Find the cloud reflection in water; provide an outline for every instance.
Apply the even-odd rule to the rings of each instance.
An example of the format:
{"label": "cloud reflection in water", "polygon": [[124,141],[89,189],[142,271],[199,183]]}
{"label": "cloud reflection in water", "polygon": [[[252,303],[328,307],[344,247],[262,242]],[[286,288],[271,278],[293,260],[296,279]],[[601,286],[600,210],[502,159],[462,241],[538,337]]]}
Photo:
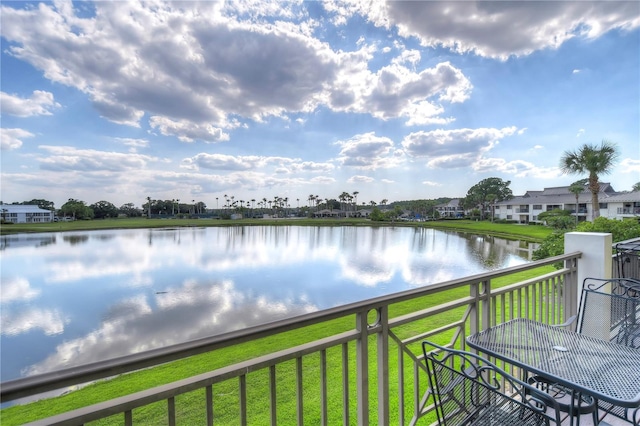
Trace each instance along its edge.
{"label": "cloud reflection in water", "polygon": [[179,287],[171,288],[165,293],[146,296],[141,295],[121,301],[110,307],[99,327],[86,335],[60,344],[55,349],[46,359],[28,367],[23,373],[31,375],[139,352],[260,324],[282,318],[317,310],[314,305],[292,301],[272,301],[264,296],[253,298],[239,292],[230,281],[206,284],[199,284],[189,280]]}
{"label": "cloud reflection in water", "polygon": [[[49,371],[169,345],[410,288],[473,274],[527,260],[518,255],[519,248],[481,237],[416,228],[330,227],[236,227],[103,231],[42,235],[43,241],[31,235],[28,239],[3,240],[2,275],[2,380]],[[25,349],[32,360],[17,369],[4,366],[18,364]]]}

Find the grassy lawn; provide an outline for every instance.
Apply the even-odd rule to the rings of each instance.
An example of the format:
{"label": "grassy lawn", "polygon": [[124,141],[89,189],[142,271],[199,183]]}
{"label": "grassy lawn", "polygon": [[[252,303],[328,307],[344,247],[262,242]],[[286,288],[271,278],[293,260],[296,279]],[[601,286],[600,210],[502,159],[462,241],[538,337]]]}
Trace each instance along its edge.
{"label": "grassy lawn", "polygon": [[543,226],[494,223],[486,221],[452,220],[421,222],[373,222],[367,219],[251,219],[229,220],[207,219],[162,219],[127,218],[123,219],[85,220],[80,221],[33,224],[4,224],[0,226],[0,235],[24,233],[58,232],[88,230],[150,228],[183,227],[240,226],[385,226],[398,226],[431,228],[493,235],[531,241],[540,241],[551,233],[551,229]]}
{"label": "grassy lawn", "polygon": [[[58,397],[0,410],[0,422],[4,425],[17,425],[193,376],[245,360],[312,341],[353,328],[353,316],[288,332],[260,341],[246,343],[128,374],[124,374],[110,380],[102,380],[83,388]],[[379,223],[361,219],[336,220],[332,219],[226,220],[184,219],[151,220],[138,218],[68,222],[47,224],[2,225],[2,234],[33,232],[54,232],[87,230],[192,226],[240,226],[275,225],[318,226],[413,226],[492,235],[538,242],[552,231],[543,227],[458,220],[454,221]],[[247,375],[250,424],[266,424],[269,420],[263,417],[269,411],[268,389],[268,371],[260,371]],[[316,424],[319,420],[319,366],[316,355],[304,358],[305,424]],[[296,417],[295,367],[278,366],[278,416],[282,423],[288,423]],[[237,381],[233,380],[214,386],[214,395],[216,424],[237,424],[238,402]],[[177,413],[182,424],[199,424],[204,417],[204,389],[182,395],[176,399]],[[467,288],[455,290],[390,306],[390,316],[393,317],[437,305],[469,294]],[[143,407],[134,411],[135,424],[157,424],[162,419],[166,419],[166,401]],[[422,323],[409,324],[396,331],[408,335],[415,334],[426,326],[433,330],[437,325],[433,321],[444,324],[462,316],[462,308],[442,313],[428,324]],[[329,389],[341,388],[341,354],[338,348],[327,350],[327,356]],[[330,392],[328,405],[331,415],[330,424],[341,423],[342,401],[341,392]],[[350,394],[352,423],[356,418],[355,351],[352,344],[350,355],[351,381]],[[494,280],[494,286],[501,286],[549,272],[550,267],[515,275]],[[376,358],[370,360],[371,368],[370,389],[376,389]],[[100,421],[95,424],[122,424],[122,416],[117,416]],[[397,395],[396,371],[390,373],[391,395]],[[397,350],[390,350],[390,369],[397,370]],[[375,396],[372,395],[372,423],[375,417]],[[392,412],[397,411],[397,401],[392,399]],[[375,342],[371,342],[371,354],[375,353]]]}

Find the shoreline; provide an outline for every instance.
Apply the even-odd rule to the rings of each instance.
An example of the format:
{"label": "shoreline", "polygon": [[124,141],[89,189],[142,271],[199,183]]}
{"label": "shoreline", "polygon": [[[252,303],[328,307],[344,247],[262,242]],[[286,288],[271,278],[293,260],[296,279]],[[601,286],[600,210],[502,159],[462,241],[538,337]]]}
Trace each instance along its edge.
{"label": "shoreline", "polygon": [[320,219],[296,218],[242,219],[231,220],[215,219],[163,219],[128,218],[120,219],[87,220],[70,222],[59,222],[35,224],[4,224],[0,226],[0,236],[6,236],[23,234],[60,232],[129,229],[179,228],[204,227],[261,226],[337,226],[410,227],[446,230],[458,232],[474,232],[486,235],[498,236],[510,239],[518,239],[533,242],[540,242],[548,235],[552,233],[551,229],[543,226],[535,225],[525,225],[506,223],[495,223],[484,221],[474,221],[462,219],[415,222],[409,221],[383,222],[373,222],[368,219]]}

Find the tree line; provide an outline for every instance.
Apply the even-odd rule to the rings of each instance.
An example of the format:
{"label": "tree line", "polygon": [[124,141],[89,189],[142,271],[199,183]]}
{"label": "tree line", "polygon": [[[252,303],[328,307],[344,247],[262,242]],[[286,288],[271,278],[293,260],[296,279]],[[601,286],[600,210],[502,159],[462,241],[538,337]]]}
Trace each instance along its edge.
{"label": "tree line", "polygon": [[[300,206],[300,198],[295,198],[296,205],[291,206],[293,200],[286,197],[275,196],[272,200],[268,198],[244,200],[225,194],[221,200],[216,196],[216,210],[208,210],[204,202],[181,203],[180,199],[164,200],[153,200],[150,196],[140,209],[130,202],[118,207],[107,201],[102,201],[89,205],[80,200],[70,199],[57,211],[58,215],[80,219],[107,218],[122,215],[133,217],[159,215],[175,216],[208,214],[213,211],[227,215],[231,212],[244,213],[268,212],[279,215],[288,216],[294,206],[297,215],[309,215],[322,209],[348,211],[356,212],[360,209],[371,207],[370,217],[374,220],[385,220],[396,217],[403,211],[411,211],[414,216],[429,217],[437,217],[436,205],[451,201],[450,197],[433,200],[417,200],[396,202],[389,204],[387,199],[381,200],[379,204],[372,200],[368,204],[362,200],[362,206],[358,205],[358,190],[352,193],[342,192],[337,198],[325,198],[312,194],[307,197],[307,206]],[[586,190],[592,193],[592,206],[598,206],[598,195],[600,188],[599,175],[610,173],[619,155],[617,147],[604,139],[600,145],[586,144],[573,151],[565,151],[560,160],[560,170],[567,174],[586,174],[588,177],[575,182],[568,188],[576,197],[576,205],[580,193]],[[471,187],[460,201],[465,210],[471,210],[483,220],[492,204],[514,198],[509,182],[497,177],[491,177],[482,180]],[[42,199],[32,200],[14,204],[32,204],[44,209],[56,211],[53,202]],[[555,219],[557,227],[569,227],[568,220],[566,213]],[[593,208],[594,220],[598,217],[599,209]],[[640,190],[640,182],[634,185],[633,190]],[[222,210],[218,208],[222,200]]]}

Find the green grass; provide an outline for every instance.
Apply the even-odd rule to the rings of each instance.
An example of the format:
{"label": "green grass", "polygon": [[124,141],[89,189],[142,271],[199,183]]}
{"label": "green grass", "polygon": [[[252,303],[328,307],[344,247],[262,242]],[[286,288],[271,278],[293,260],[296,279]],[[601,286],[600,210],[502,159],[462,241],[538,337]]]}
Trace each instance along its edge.
{"label": "green grass", "polygon": [[487,221],[449,220],[422,222],[373,222],[367,219],[252,219],[230,220],[206,219],[162,219],[127,218],[123,219],[85,220],[70,222],[63,222],[32,224],[4,224],[0,226],[0,235],[23,233],[58,232],[88,230],[156,228],[177,227],[247,226],[394,226],[431,228],[464,232],[472,232],[533,241],[540,241],[553,232],[550,228],[541,226],[493,223]]}

